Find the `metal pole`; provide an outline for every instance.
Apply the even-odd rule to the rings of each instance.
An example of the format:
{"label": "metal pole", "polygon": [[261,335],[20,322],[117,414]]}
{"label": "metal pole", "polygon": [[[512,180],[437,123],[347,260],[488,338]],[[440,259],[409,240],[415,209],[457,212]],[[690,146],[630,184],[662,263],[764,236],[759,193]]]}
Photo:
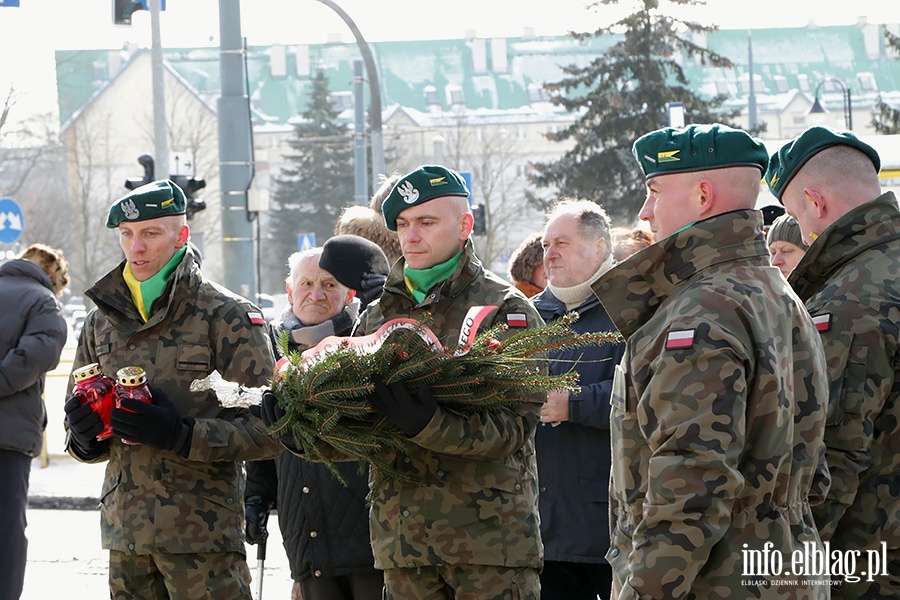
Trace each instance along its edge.
{"label": "metal pole", "polygon": [[152,78],[154,155],[156,167],[154,176],[158,179],[169,178],[169,160],[168,137],[165,98],[163,53],[161,44],[160,23],[161,0],[149,0],[151,27],[151,60]]}
{"label": "metal pole", "polygon": [[266,557],[266,540],[263,540],[257,543],[257,595],[256,600],[262,600],[264,572],[264,565]]}
{"label": "metal pole", "polygon": [[757,105],[755,91],[755,79],[752,46],[752,34],[748,29],[748,63],[749,85],[748,108],[748,124],[750,129],[754,129],[758,123]]}
{"label": "metal pole", "polygon": [[249,105],[244,86],[244,51],[241,34],[239,0],[219,0],[221,95],[217,103],[223,255],[224,285],[231,290],[255,302],[257,287],[254,268],[255,251],[252,222],[248,219],[247,204],[247,191],[253,175]]}
{"label": "metal pole", "polygon": [[352,31],[365,64],[370,91],[371,100],[370,117],[370,126],[372,145],[372,181],[376,181],[379,174],[385,173],[385,163],[382,132],[382,106],[378,73],[376,65],[370,48],[356,24],[340,6],[331,0],[317,0],[336,12]]}
{"label": "metal pole", "polygon": [[353,65],[354,69],[354,92],[355,124],[354,137],[355,191],[354,196],[356,204],[363,205],[368,205],[368,184],[366,170],[367,164],[366,141],[366,125],[363,86],[363,63],[359,60],[355,60]]}
{"label": "metal pole", "polygon": [[848,130],[853,130],[852,112],[851,93],[849,86],[845,86],[846,106],[846,123]]}

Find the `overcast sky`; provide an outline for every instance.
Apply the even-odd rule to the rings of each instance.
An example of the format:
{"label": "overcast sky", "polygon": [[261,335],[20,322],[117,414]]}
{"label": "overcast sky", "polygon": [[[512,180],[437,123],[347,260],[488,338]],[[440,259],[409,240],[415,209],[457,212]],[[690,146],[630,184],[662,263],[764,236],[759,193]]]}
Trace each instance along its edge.
{"label": "overcast sky", "polygon": [[[129,42],[150,47],[150,18],[145,11],[138,12],[131,27],[112,25],[112,0],[19,0],[21,7],[0,7],[0,93],[4,99],[11,83],[21,95],[12,118],[20,119],[31,113],[53,111],[56,101],[53,53],[57,49],[118,48]],[[461,38],[470,30],[480,37],[519,37],[529,27],[538,35],[561,35],[571,30],[587,31],[615,21],[622,13],[622,8],[599,7],[588,11],[586,0],[553,0],[549,2],[526,2],[513,0],[335,0],[350,15],[368,41]],[[804,26],[813,19],[818,25],[850,25],[863,16],[873,23],[898,23],[900,16],[888,0],[756,0],[746,3],[735,0],[708,0],[706,7],[696,8],[686,17],[726,29]],[[249,0],[240,3],[242,32],[250,45],[321,43],[336,35],[348,42],[354,38],[336,13],[317,0]],[[166,10],[161,16],[161,41],[165,47],[218,46],[218,0],[166,0]],[[622,5],[633,8],[633,1],[621,0]]]}

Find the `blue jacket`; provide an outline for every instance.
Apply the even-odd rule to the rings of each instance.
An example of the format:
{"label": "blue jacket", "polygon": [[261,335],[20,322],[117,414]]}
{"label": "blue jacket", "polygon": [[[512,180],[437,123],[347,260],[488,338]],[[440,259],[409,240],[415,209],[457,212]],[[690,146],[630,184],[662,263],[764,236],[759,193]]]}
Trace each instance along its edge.
{"label": "blue jacket", "polygon": [[46,372],[57,366],[68,332],[67,326],[49,278],[40,267],[27,260],[15,259],[0,265],[0,304],[4,309],[0,322],[0,448],[19,452],[31,457],[37,456],[42,446],[42,437],[46,422],[46,411],[42,397]]}
{"label": "blue jacket", "polygon": [[[610,424],[610,397],[615,367],[624,355],[624,343],[577,348],[551,354],[550,374],[563,373],[574,367],[580,376],[581,391],[570,396],[568,421],[555,426],[542,423],[536,432],[536,447],[540,487],[539,506],[546,561],[589,563],[606,563],[604,556],[609,546],[608,502],[611,459]],[[577,332],[600,331],[616,331],[616,327],[597,298],[593,295],[576,309],[580,318],[571,326]],[[556,298],[548,288],[531,300],[546,323],[554,322],[568,312],[563,302]]]}

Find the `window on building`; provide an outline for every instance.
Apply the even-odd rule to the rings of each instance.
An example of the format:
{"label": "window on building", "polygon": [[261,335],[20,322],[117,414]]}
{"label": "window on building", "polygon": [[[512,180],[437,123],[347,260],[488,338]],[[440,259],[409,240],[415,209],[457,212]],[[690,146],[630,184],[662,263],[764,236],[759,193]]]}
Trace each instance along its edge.
{"label": "window on building", "polygon": [[424,94],[427,105],[439,105],[439,100],[436,88],[429,85],[424,88]]}
{"label": "window on building", "polygon": [[[766,92],[766,87],[760,75],[754,75],[753,82],[754,82],[753,93],[756,94],[761,94]],[[738,83],[741,95],[746,96],[750,94],[750,80],[748,75],[748,77],[741,79]]]}
{"label": "window on building", "polygon": [[545,102],[549,101],[549,94],[545,88],[542,85],[533,83],[528,85],[528,89],[529,97],[530,102]]}
{"label": "window on building", "polygon": [[866,72],[858,74],[858,80],[860,88],[862,92],[876,92],[878,89],[877,82],[872,72]]}
{"label": "window on building", "polygon": [[724,96],[729,96],[730,92],[728,82],[724,79],[720,79],[716,81],[716,91],[717,95]]}
{"label": "window on building", "polygon": [[773,78],[777,92],[781,94],[789,92],[789,87],[787,78],[781,75],[777,75]]}
{"label": "window on building", "polygon": [[451,84],[446,86],[446,91],[448,103],[452,105],[460,105],[464,104],[464,96],[462,88],[460,86]]}
{"label": "window on building", "polygon": [[802,73],[797,75],[798,87],[801,91],[808,93],[811,91],[809,81],[808,75]]}
{"label": "window on building", "polygon": [[331,92],[329,95],[329,100],[338,112],[353,108],[354,104],[352,92],[341,91],[339,92]]}

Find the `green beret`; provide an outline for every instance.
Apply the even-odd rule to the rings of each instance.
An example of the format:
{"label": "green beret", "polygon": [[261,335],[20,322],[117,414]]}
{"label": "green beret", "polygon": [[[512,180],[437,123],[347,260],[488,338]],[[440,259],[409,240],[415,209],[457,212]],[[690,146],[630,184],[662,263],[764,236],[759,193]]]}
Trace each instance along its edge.
{"label": "green beret", "polygon": [[766,183],[774,196],[781,202],[785,188],[805,163],[817,153],[827,148],[838,145],[845,145],[856,149],[867,155],[874,165],[876,172],[880,171],[881,162],[878,153],[870,146],[860,140],[850,131],[836,132],[825,127],[817,126],[809,128],[798,137],[784,145],[771,157],[765,179]]}
{"label": "green beret", "polygon": [[185,214],[186,199],[183,190],[170,180],[159,180],[147,184],[133,190],[128,194],[114,202],[110,208],[106,225],[109,228],[117,228],[122,221],[137,222],[167,216]]}
{"label": "green beret", "polygon": [[805,250],[809,247],[803,242],[799,224],[790,215],[784,214],[776,219],[767,232],[767,245],[771,245],[774,241],[782,241],[794,244],[797,247]]}
{"label": "green beret", "polygon": [[400,213],[409,207],[424,203],[435,198],[448,196],[469,197],[469,191],[464,180],[460,174],[443,166],[429,165],[424,165],[406,175],[397,182],[382,205],[382,212],[387,228],[392,231],[397,231],[396,220]]}
{"label": "green beret", "polygon": [[634,144],[632,150],[647,179],[660,175],[700,171],[739,166],[753,166],[764,172],[768,163],[768,154],[763,144],[744,131],[719,124],[705,125],[691,125],[681,129],[668,127],[643,135]]}

